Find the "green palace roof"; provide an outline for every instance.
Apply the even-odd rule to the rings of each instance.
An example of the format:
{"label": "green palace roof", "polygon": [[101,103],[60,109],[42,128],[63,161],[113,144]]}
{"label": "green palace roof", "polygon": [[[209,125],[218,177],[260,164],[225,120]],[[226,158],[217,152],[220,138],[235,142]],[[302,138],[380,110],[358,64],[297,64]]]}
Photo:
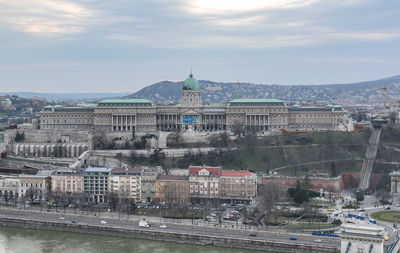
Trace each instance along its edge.
{"label": "green palace roof", "polygon": [[258,99],[234,99],[228,102],[231,103],[283,103],[283,101],[278,99],[273,99],[262,98]]}
{"label": "green palace roof", "polygon": [[185,81],[183,87],[183,89],[190,90],[200,90],[200,86],[198,80],[194,78],[192,74],[190,74],[190,75]]}
{"label": "green palace roof", "polygon": [[131,99],[105,99],[100,101],[99,104],[139,104],[150,103],[151,105],[155,105],[154,104],[151,100],[139,98],[133,98]]}

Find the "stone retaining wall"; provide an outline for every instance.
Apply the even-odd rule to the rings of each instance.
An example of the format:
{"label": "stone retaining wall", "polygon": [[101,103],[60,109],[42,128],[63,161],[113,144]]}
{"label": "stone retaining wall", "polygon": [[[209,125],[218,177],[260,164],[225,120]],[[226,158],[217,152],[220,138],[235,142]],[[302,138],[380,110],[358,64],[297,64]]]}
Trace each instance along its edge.
{"label": "stone retaining wall", "polygon": [[92,135],[92,131],[86,130],[71,130],[67,129],[59,130],[47,130],[25,129],[12,129],[10,130],[6,130],[5,133],[4,142],[7,144],[12,144],[17,132],[24,133],[26,143],[56,143],[65,138],[69,139],[67,142],[77,143],[80,142],[91,143]]}
{"label": "stone retaining wall", "polygon": [[[211,152],[217,151],[221,152],[225,152],[229,149],[225,148],[186,148],[174,149],[169,148],[165,149],[161,149],[159,152],[165,154],[166,157],[182,157],[189,154],[194,155],[200,154],[200,153],[205,155]],[[125,156],[129,156],[132,154],[139,156],[148,157],[153,154],[154,154],[155,150],[153,148],[148,150],[91,150],[91,156],[101,156],[116,157],[120,155]]]}
{"label": "stone retaining wall", "polygon": [[335,247],[325,247],[321,245],[305,245],[300,242],[292,243],[270,241],[266,241],[255,238],[254,239],[240,238],[234,238],[222,236],[212,236],[189,233],[180,233],[172,232],[167,230],[163,231],[159,231],[148,229],[128,228],[104,226],[77,224],[61,222],[47,222],[43,221],[9,218],[0,218],[0,225],[14,227],[64,231],[102,235],[119,236],[123,237],[165,241],[181,243],[189,243],[205,245],[210,245],[223,247],[238,248],[287,253],[338,253],[339,249]]}

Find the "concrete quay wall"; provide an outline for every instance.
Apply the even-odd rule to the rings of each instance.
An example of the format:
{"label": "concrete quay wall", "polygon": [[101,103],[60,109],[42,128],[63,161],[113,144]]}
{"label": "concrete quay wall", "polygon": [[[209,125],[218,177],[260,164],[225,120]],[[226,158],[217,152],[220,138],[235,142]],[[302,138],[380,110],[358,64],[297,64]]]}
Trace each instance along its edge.
{"label": "concrete quay wall", "polygon": [[217,236],[201,235],[193,233],[178,233],[166,230],[161,231],[149,229],[128,228],[105,226],[69,223],[63,222],[56,222],[33,220],[9,218],[0,218],[0,225],[14,227],[62,231],[102,235],[116,236],[141,239],[165,241],[181,243],[188,243],[204,245],[210,245],[223,247],[259,250],[274,252],[291,253],[336,253],[340,252],[338,248],[334,247],[325,247],[321,245],[308,245],[300,243],[290,243],[271,241],[259,240],[261,239],[234,238],[226,236]]}

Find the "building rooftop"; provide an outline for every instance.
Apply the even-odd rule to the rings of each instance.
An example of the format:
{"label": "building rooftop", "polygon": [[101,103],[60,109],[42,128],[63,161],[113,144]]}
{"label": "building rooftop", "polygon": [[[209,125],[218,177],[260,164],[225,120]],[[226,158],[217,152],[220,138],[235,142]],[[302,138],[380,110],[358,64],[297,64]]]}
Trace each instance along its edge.
{"label": "building rooftop", "polygon": [[291,107],[287,109],[290,111],[305,111],[307,112],[312,111],[316,112],[314,111],[332,111],[332,109],[331,108],[321,107]]}
{"label": "building rooftop", "polygon": [[84,170],[85,173],[90,172],[95,172],[106,173],[110,173],[112,170],[112,168],[96,167],[90,167]]}
{"label": "building rooftop", "polygon": [[89,111],[93,111],[93,108],[97,106],[98,105],[92,104],[84,104],[86,105],[78,106],[73,106],[67,107],[60,105],[49,105],[44,107],[45,112],[50,110],[54,112],[55,111],[80,111],[84,110]]}
{"label": "building rooftop", "polygon": [[228,106],[240,106],[244,104],[255,106],[265,105],[266,104],[274,106],[286,106],[284,102],[282,100],[276,99],[265,98],[251,99],[245,98],[247,99],[234,99],[229,101],[227,105]]}
{"label": "building rooftop", "polygon": [[253,176],[256,174],[248,171],[221,171],[221,176],[227,176],[236,177],[240,177]]}
{"label": "building rooftop", "polygon": [[154,102],[150,100],[141,98],[134,98],[130,99],[105,99],[100,101],[99,104],[99,105],[102,104],[139,104],[148,103],[154,106]]}
{"label": "building rooftop", "polygon": [[157,180],[172,181],[187,181],[189,177],[184,175],[158,175],[157,178]]}
{"label": "building rooftop", "polygon": [[190,166],[189,169],[189,175],[193,175],[195,174],[197,175],[199,171],[203,170],[204,169],[208,171],[211,175],[218,176],[220,175],[221,168],[219,167],[213,167],[202,165],[204,166]]}
{"label": "building rooftop", "polygon": [[264,98],[253,99],[249,99],[245,98],[246,99],[234,99],[229,101],[229,103],[283,103],[283,101],[278,99]]}
{"label": "building rooftop", "polygon": [[335,105],[317,106],[305,106],[293,105],[293,106],[288,108],[289,111],[343,111],[343,107],[339,105]]}
{"label": "building rooftop", "polygon": [[56,170],[53,175],[74,175],[74,174],[78,175],[83,174],[79,171],[69,170]]}
{"label": "building rooftop", "polygon": [[19,175],[19,177],[28,178],[40,178],[49,177],[55,172],[51,170],[41,170],[37,172],[38,173],[33,175],[29,174],[23,174]]}
{"label": "building rooftop", "polygon": [[127,173],[131,175],[132,174],[140,174],[143,170],[142,168],[136,167],[134,168],[113,168],[111,172],[112,174],[119,175],[125,175]]}

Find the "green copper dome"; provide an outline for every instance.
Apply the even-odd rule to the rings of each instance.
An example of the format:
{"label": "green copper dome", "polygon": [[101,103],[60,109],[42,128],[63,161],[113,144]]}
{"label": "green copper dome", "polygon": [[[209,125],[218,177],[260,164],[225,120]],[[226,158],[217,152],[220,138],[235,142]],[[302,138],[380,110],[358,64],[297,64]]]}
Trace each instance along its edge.
{"label": "green copper dome", "polygon": [[192,74],[190,74],[190,75],[185,81],[183,87],[184,90],[200,90],[200,86],[198,80],[194,78]]}

